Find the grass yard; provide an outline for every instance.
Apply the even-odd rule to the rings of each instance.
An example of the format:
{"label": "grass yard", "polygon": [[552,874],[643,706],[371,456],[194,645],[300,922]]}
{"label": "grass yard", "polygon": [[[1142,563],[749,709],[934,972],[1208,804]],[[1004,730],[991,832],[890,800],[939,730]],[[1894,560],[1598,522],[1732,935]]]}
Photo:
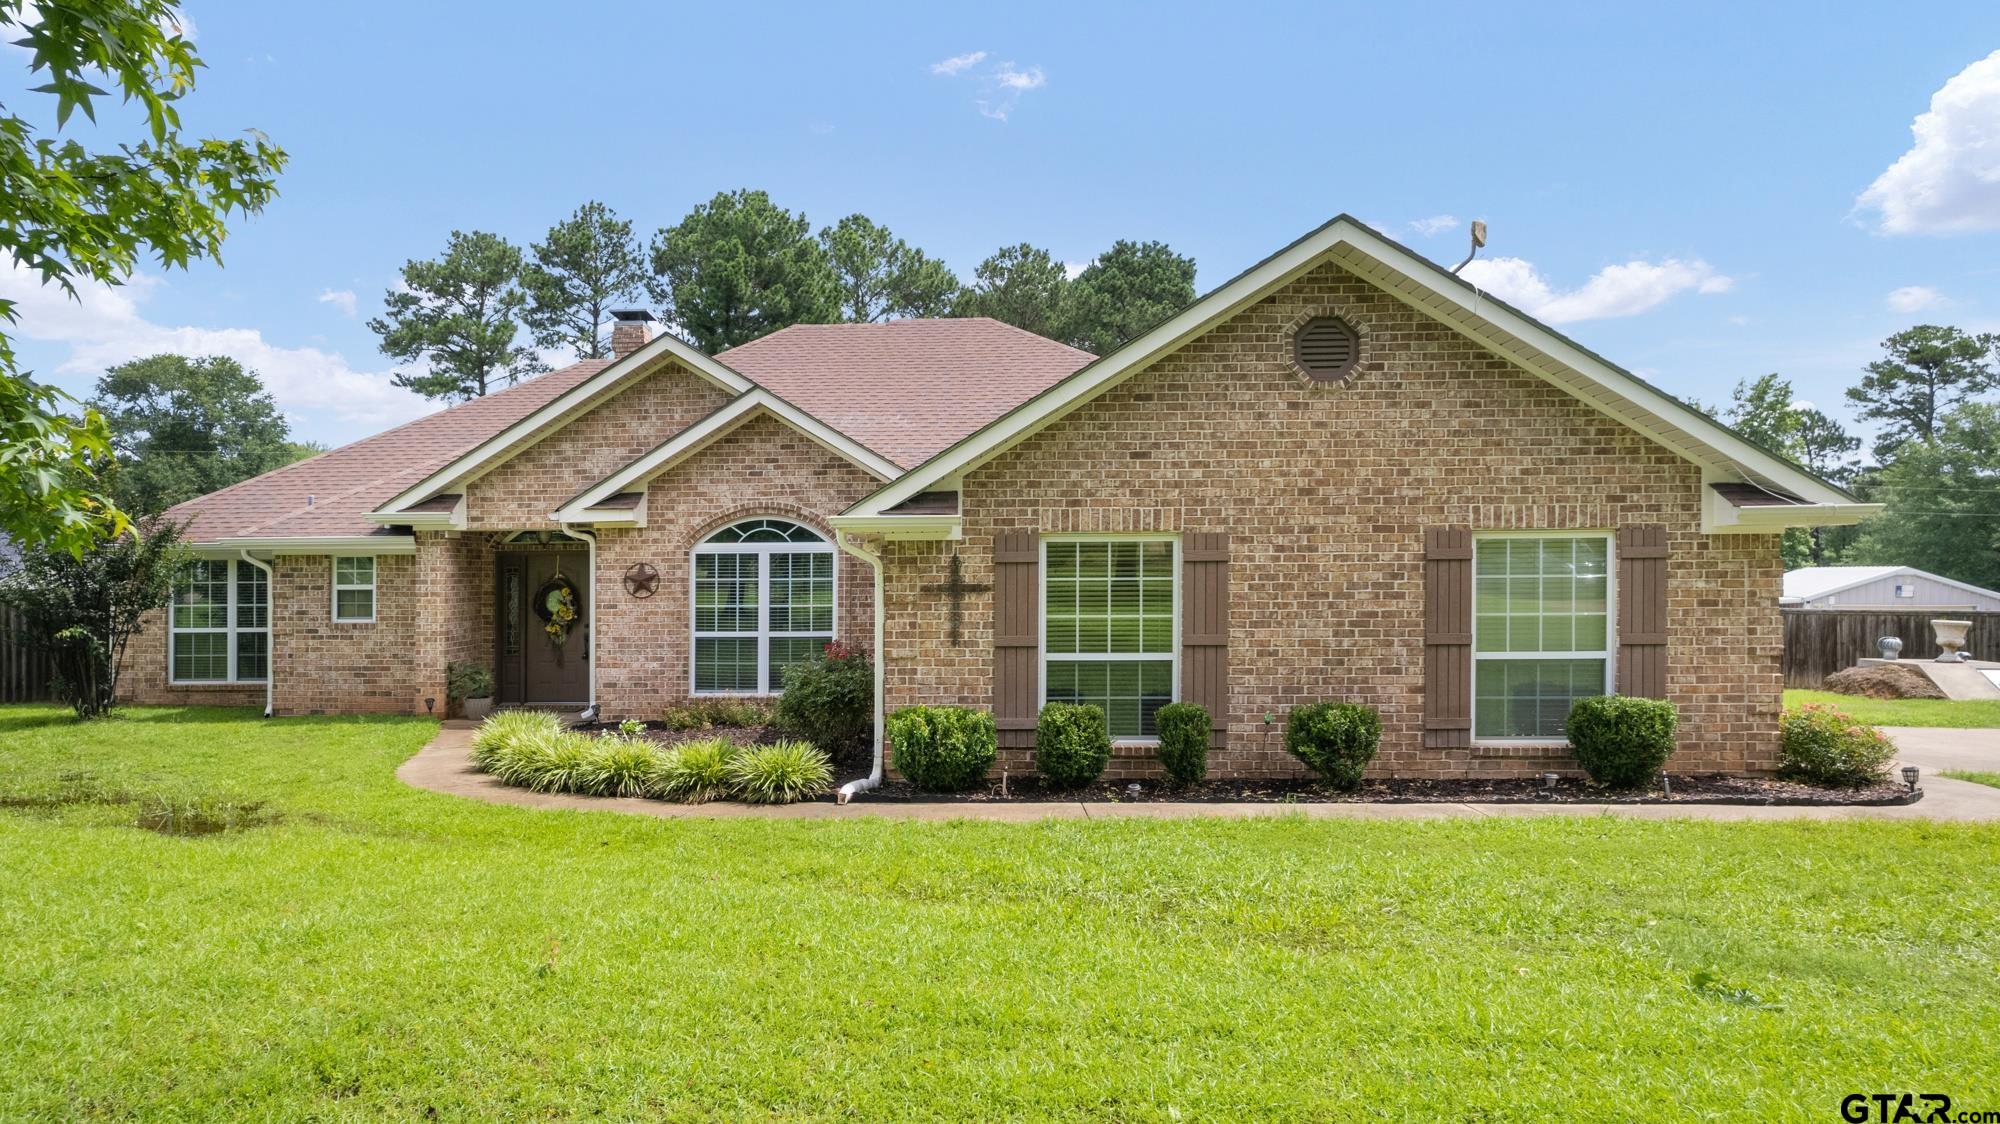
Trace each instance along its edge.
{"label": "grass yard", "polygon": [[[0,913],[0,1118],[343,1119],[756,1116],[894,1118],[1650,1118],[1694,1116],[1834,1119],[1845,1093],[1883,1089],[1946,1091],[1963,1107],[2000,1107],[1997,827],[1913,823],[1706,824],[1570,818],[1371,823],[1328,820],[998,823],[677,821],[484,805],[402,787],[391,774],[434,730],[422,720],[259,719],[238,711],[147,709],[84,728],[49,708],[0,708]],[[142,805],[68,802],[96,789],[227,803],[277,821],[199,838],[171,837],[133,826]]]}
{"label": "grass yard", "polygon": [[1941,776],[1962,780],[1991,787],[2000,788],[2000,772],[1972,770],[1954,770],[1949,769],[1939,772]]}
{"label": "grass yard", "polygon": [[1878,726],[1971,728],[2000,727],[2000,700],[1931,700],[1916,699],[1880,700],[1823,691],[1801,690],[1785,690],[1784,701],[1787,706],[1809,703],[1830,705],[1865,723]]}

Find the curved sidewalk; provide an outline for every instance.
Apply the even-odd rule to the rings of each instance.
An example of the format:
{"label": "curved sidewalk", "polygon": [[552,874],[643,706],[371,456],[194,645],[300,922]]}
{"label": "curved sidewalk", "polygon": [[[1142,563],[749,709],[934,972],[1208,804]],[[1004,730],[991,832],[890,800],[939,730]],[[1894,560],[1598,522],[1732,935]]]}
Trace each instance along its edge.
{"label": "curved sidewalk", "polygon": [[[1694,819],[1724,821],[1817,820],[1933,820],[2000,821],[2000,789],[1926,775],[1926,798],[1914,805],[1885,807],[1797,807],[1775,806],[1583,804],[1181,803],[1024,802],[999,804],[870,801],[865,794],[844,807],[827,801],[767,807],[724,802],[688,805],[633,798],[610,798],[536,793],[502,784],[472,768],[469,755],[471,724],[451,722],[433,740],[397,770],[398,778],[416,788],[493,803],[543,809],[620,812],[663,818],[852,819],[870,817],[933,820],[968,819],[1021,822],[1055,819],[1172,818],[1290,816],[1386,820],[1612,814],[1647,819]],[[1948,731],[1952,733],[1992,735],[2000,749],[2000,731]]]}

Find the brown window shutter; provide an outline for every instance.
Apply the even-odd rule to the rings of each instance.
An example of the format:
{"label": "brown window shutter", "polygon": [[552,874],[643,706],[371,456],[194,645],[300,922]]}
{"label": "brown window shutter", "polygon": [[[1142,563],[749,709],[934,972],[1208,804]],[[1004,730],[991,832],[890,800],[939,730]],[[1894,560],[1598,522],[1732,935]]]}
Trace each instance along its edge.
{"label": "brown window shutter", "polygon": [[993,710],[1000,747],[1033,748],[1039,707],[1039,590],[1040,544],[1035,532],[1007,532],[996,535],[994,543],[994,637]]}
{"label": "brown window shutter", "polygon": [[1194,533],[1184,535],[1181,543],[1182,589],[1180,700],[1201,705],[1209,714],[1211,725],[1211,748],[1226,747],[1230,717],[1230,703],[1227,662],[1229,583],[1229,536],[1224,533]]}
{"label": "brown window shutter", "polygon": [[1668,625],[1667,567],[1668,563],[1667,529],[1661,524],[1623,526],[1617,535],[1617,577],[1618,663],[1616,671],[1617,690],[1621,695],[1666,698]]}
{"label": "brown window shutter", "polygon": [[1424,745],[1429,748],[1469,746],[1472,740],[1472,705],[1473,541],[1470,529],[1462,527],[1433,527],[1425,530]]}

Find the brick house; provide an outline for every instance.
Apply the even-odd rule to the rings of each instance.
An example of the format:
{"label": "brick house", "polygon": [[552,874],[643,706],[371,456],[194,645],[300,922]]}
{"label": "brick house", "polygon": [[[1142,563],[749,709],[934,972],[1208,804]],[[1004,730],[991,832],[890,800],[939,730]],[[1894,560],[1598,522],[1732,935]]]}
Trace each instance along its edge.
{"label": "brick house", "polygon": [[[647,717],[690,695],[774,693],[787,662],[837,636],[878,652],[878,707],[954,702],[994,711],[1008,768],[1028,767],[1035,712],[1046,699],[1102,704],[1119,741],[1113,774],[1147,772],[1153,712],[1173,699],[1202,702],[1216,719],[1212,767],[1221,775],[1294,772],[1280,741],[1287,708],[1336,698],[1378,706],[1386,732],[1376,771],[1403,776],[1505,775],[1567,766],[1559,724],[1573,697],[1614,691],[1671,698],[1683,713],[1677,769],[1757,772],[1774,766],[1780,671],[1778,534],[1787,526],[1850,523],[1874,510],[1345,216],[1300,239],[1108,356],[1097,358],[988,319],[794,326],[711,358],[623,313],[609,361],[586,361],[179,506],[203,558],[129,651],[122,689],[134,701],[263,704],[280,713],[442,709],[447,663],[475,659],[496,669],[502,703],[591,708],[604,718]],[[578,615],[557,644],[545,626],[548,606],[566,601]]]}

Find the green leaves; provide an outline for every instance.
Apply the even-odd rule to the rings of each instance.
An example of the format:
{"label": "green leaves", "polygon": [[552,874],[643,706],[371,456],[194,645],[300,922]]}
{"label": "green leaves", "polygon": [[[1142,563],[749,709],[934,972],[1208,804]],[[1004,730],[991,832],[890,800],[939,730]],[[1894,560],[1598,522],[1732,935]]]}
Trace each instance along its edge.
{"label": "green leaves", "polygon": [[522,269],[522,252],[497,234],[452,231],[444,254],[436,260],[408,260],[402,270],[403,287],[384,293],[384,315],[370,319],[367,326],[381,337],[383,353],[397,359],[424,363],[426,370],[398,372],[392,382],[432,399],[463,400],[486,395],[497,381],[511,382],[545,368],[530,348],[514,343],[527,297],[518,285]]}
{"label": "green leaves", "polygon": [[114,496],[121,507],[136,514],[156,514],[173,505],[282,466],[296,459],[287,423],[255,372],[246,371],[236,360],[221,356],[198,358],[163,353],[114,366],[98,381],[94,406],[104,414],[118,461],[109,478]]}
{"label": "green leaves", "polygon": [[1887,461],[1905,441],[1929,441],[1936,436],[1945,416],[1955,405],[2000,387],[2000,334],[1971,335],[1951,326],[1919,325],[1883,340],[1884,358],[1868,364],[1862,383],[1846,391],[1847,398],[1858,406],[1857,417],[1884,423],[1874,448],[1877,458]]}
{"label": "green leaves", "polygon": [[679,224],[659,231],[651,244],[652,294],[669,309],[670,317],[697,346],[713,354],[796,323],[831,323],[841,319],[840,287],[823,245],[812,237],[807,219],[776,206],[764,191],[740,190],[721,193],[689,213]]}
{"label": "green leaves", "polygon": [[640,246],[632,234],[632,226],[601,202],[590,201],[548,231],[544,241],[531,246],[533,261],[521,269],[520,285],[528,300],[523,317],[541,348],[572,348],[583,358],[605,358],[609,353],[601,328],[613,308],[636,302],[643,293],[648,276]]}
{"label": "green leaves", "polygon": [[[59,132],[78,109],[95,122],[95,100],[110,93],[96,81],[109,81],[126,104],[136,104],[145,115],[148,140],[94,153],[76,141],[40,137],[22,115],[0,115],[0,253],[73,295],[79,282],[121,285],[148,251],[164,266],[186,266],[193,258],[219,258],[229,215],[260,211],[275,195],[275,182],[288,157],[259,132],[238,140],[181,141],[175,102],[192,90],[200,60],[181,31],[176,6],[163,0],[66,0],[27,5],[17,0],[0,0],[0,18],[30,20],[17,44],[30,54],[30,73],[46,77],[33,91],[54,99],[54,120]],[[98,477],[113,450],[104,420],[89,410],[74,417],[66,397],[34,383],[18,368],[6,335],[0,335],[0,529],[26,544],[51,544],[78,555],[96,538],[126,526]],[[15,320],[14,307],[0,301],[0,318]]]}
{"label": "green leaves", "polygon": [[847,321],[865,323],[895,317],[936,317],[946,315],[959,290],[958,278],[946,265],[892,235],[890,231],[857,212],[820,231],[819,238],[836,275],[841,291],[842,312]]}

